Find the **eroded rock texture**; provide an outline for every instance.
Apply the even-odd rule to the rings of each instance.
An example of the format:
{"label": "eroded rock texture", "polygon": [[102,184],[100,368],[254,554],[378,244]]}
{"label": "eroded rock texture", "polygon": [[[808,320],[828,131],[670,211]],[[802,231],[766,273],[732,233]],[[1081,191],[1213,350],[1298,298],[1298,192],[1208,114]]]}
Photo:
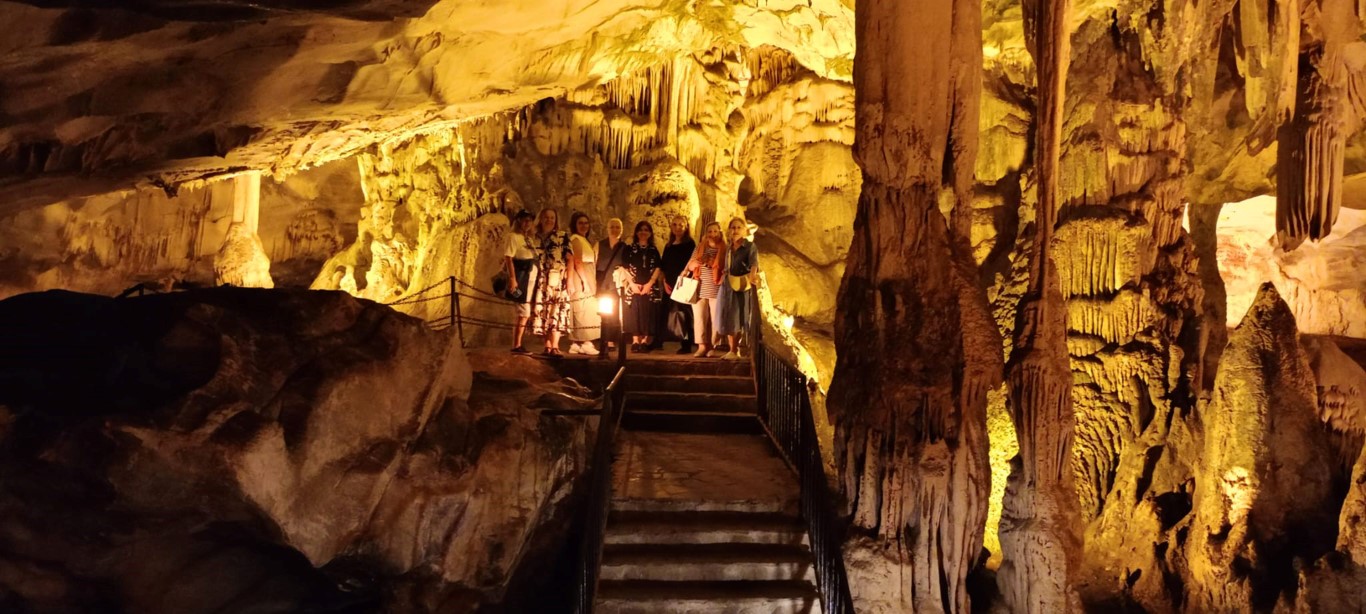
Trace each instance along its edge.
{"label": "eroded rock texture", "polygon": [[1212,401],[1201,414],[1204,445],[1195,474],[1193,517],[1189,525],[1185,608],[1191,611],[1266,611],[1295,586],[1294,560],[1312,561],[1334,548],[1339,497],[1333,490],[1341,472],[1335,465],[1327,432],[1320,418],[1314,374],[1299,344],[1294,317],[1271,285],[1266,284],[1231,338],[1222,358]]}
{"label": "eroded rock texture", "polygon": [[[158,189],[143,189],[61,201],[0,217],[0,296],[57,288],[114,295],[139,282],[153,288],[214,286],[213,257],[223,245],[234,216],[234,187],[230,180],[181,189],[174,197]],[[293,175],[283,182],[262,179],[257,236],[270,266],[269,275],[278,286],[307,287],[325,261],[353,239],[363,199],[356,161],[344,160]]]}
{"label": "eroded rock texture", "polygon": [[461,611],[506,601],[508,586],[526,558],[541,575],[564,537],[570,491],[585,461],[587,435],[583,422],[541,417],[530,406],[574,401],[556,377],[527,358],[488,356],[473,379],[465,352],[447,335],[429,332],[419,321],[341,293],[223,289],[123,299],[57,292],[25,295],[0,303],[6,345],[0,353],[0,407],[6,407],[0,473],[0,601],[9,611],[263,611]]}
{"label": "eroded rock texture", "polygon": [[[852,90],[847,82],[821,77],[778,48],[718,47],[673,61],[642,67],[607,84],[574,90],[565,96],[374,149],[358,157],[366,200],[357,229],[357,240],[325,263],[312,286],[342,290],[385,303],[408,296],[451,275],[486,292],[501,260],[508,216],[519,210],[556,209],[563,229],[574,211],[590,215],[595,238],[602,238],[608,218],[621,217],[630,228],[637,220],[650,220],[662,241],[672,215],[684,215],[698,232],[706,221],[741,217],[756,226],[766,285],[762,298],[777,339],[784,339],[810,373],[827,383],[834,364],[832,332],[836,292],[847,252],[859,182],[851,151],[853,136]],[[488,321],[507,321],[507,307],[478,298],[466,298],[463,313]],[[446,302],[431,301],[401,308],[433,320],[450,312]],[[502,331],[471,328],[470,343],[500,342]],[[791,329],[777,325],[786,315],[795,321]]]}
{"label": "eroded rock texture", "polygon": [[10,179],[0,188],[4,205],[41,204],[141,185],[166,185],[253,168],[278,176],[354,154],[371,145],[455,122],[520,107],[672,58],[702,52],[721,43],[785,48],[822,76],[847,79],[853,60],[852,11],[847,0],[729,2],[530,0],[491,3],[456,0],[413,0],[279,4],[234,0],[185,6],[162,2],[55,3],[34,1],[0,5],[0,21],[20,25],[0,46],[7,56],[0,74],[6,92],[0,136],[0,176]]}
{"label": "eroded rock texture", "polygon": [[1301,333],[1366,338],[1366,286],[1357,272],[1366,268],[1366,211],[1345,209],[1340,212],[1333,236],[1316,243],[1305,243],[1293,251],[1282,250],[1275,237],[1274,209],[1265,197],[1223,206],[1218,215],[1217,246],[1218,272],[1226,293],[1227,319],[1214,320],[1234,327],[1251,304],[1260,285],[1267,281],[1273,282],[1294,313]]}
{"label": "eroded rock texture", "polygon": [[[849,500],[852,525],[844,553],[857,610],[868,612],[967,612],[969,608],[965,579],[980,551],[989,485],[985,429],[986,394],[999,380],[999,338],[991,324],[968,247],[968,226],[976,151],[978,80],[975,73],[981,57],[980,9],[977,5],[935,0],[908,2],[872,1],[858,4],[859,54],[856,58],[856,156],[864,175],[852,245],[840,292],[841,317],[836,323],[838,361],[829,399],[839,484]],[[941,199],[954,206],[949,221],[939,211]]]}
{"label": "eroded rock texture", "polygon": [[1035,150],[1038,187],[1035,235],[1030,255],[1028,291],[1018,307],[1016,335],[1007,369],[1009,401],[1019,447],[1005,492],[999,532],[1004,561],[999,570],[999,584],[1006,605],[1014,612],[1080,612],[1080,603],[1074,586],[1081,554],[1076,495],[1073,487],[1072,440],[1075,423],[1071,400],[1072,376],[1068,363],[1066,313],[1051,249],[1058,209],[1060,148],[1069,53],[1068,1],[1032,3],[1025,4],[1025,20],[1038,72],[1039,90]]}

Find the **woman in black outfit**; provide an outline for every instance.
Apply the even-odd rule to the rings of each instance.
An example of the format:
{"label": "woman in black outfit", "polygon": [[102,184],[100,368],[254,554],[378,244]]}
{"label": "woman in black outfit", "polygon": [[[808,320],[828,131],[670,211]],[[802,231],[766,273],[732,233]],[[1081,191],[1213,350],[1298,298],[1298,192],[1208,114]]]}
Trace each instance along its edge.
{"label": "woman in black outfit", "polygon": [[652,226],[645,220],[636,225],[633,238],[623,252],[623,263],[631,274],[631,282],[628,287],[624,317],[625,332],[633,336],[632,350],[636,352],[648,351],[649,344],[657,333],[658,314],[663,295],[663,284],[659,283],[663,275],[660,268],[661,256],[655,244]]}
{"label": "woman in black outfit", "polygon": [[[689,264],[696,246],[690,234],[688,218],[677,214],[670,222],[671,235],[669,243],[664,249],[661,267],[666,296],[672,294],[675,284]],[[694,351],[692,336],[693,326],[691,305],[666,300],[664,309],[660,309],[660,322],[657,326],[661,334],[655,345],[662,348],[662,338],[667,337],[680,342],[680,348],[676,354],[690,354]],[[671,320],[681,320],[681,328],[668,326]],[[681,331],[681,335],[675,333]]]}

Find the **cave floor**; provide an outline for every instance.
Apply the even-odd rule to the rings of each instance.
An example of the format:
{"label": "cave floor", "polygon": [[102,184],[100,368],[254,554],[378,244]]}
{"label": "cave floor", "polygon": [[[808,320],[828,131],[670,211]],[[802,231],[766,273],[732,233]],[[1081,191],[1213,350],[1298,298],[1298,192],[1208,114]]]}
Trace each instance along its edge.
{"label": "cave floor", "polygon": [[625,501],[675,503],[682,509],[702,510],[706,509],[739,511],[760,508],[776,511],[796,506],[799,489],[794,476],[765,437],[757,435],[639,432],[625,431],[621,435],[614,471],[614,499],[619,502]]}

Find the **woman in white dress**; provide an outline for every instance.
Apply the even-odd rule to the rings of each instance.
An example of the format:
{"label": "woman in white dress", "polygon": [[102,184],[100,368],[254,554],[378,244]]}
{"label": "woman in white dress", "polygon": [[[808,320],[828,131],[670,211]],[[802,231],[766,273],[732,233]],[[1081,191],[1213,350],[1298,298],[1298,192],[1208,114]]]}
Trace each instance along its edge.
{"label": "woman in white dress", "polygon": [[587,214],[578,211],[570,218],[570,232],[569,291],[573,317],[573,325],[570,332],[571,345],[569,349],[570,354],[598,355],[598,351],[592,342],[601,336],[601,317],[597,311],[596,291],[597,287],[594,246],[591,240],[591,222]]}

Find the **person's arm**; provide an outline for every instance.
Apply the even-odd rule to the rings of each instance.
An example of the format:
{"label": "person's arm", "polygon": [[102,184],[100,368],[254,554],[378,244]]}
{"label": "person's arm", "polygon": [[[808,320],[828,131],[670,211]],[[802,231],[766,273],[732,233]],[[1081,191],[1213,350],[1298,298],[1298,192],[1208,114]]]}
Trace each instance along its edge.
{"label": "person's arm", "polygon": [[759,280],[759,271],[757,259],[757,246],[751,243],[747,259],[749,266],[749,277],[751,285],[757,285]]}
{"label": "person's arm", "polygon": [[509,280],[507,288],[509,292],[514,292],[519,288],[513,263],[513,258],[516,249],[510,236],[508,246],[505,252],[504,264]]}
{"label": "person's arm", "polygon": [[653,288],[663,277],[662,269],[658,268],[655,268],[649,281],[642,286],[641,294],[648,294],[652,292]]}

